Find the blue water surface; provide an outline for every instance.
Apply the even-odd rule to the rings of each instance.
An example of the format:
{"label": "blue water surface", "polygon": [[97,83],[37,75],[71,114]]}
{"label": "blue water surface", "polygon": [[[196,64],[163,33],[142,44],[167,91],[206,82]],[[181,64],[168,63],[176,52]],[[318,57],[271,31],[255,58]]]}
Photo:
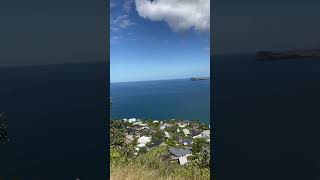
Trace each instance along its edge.
{"label": "blue water surface", "polygon": [[142,81],[138,82],[111,83],[111,94],[112,100],[111,115],[112,119],[123,118],[133,118],[131,117],[146,119],[173,119],[196,120],[206,123],[210,121],[210,80],[192,81],[189,79],[178,79],[176,80]]}

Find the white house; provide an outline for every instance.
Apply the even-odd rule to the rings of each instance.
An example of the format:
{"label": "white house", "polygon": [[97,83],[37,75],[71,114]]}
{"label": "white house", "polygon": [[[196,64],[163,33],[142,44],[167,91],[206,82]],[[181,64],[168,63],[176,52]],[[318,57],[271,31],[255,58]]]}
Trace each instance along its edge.
{"label": "white house", "polygon": [[188,161],[187,162],[187,157],[185,156],[181,156],[180,158],[179,156],[179,161],[180,165],[185,165]]}
{"label": "white house", "polygon": [[140,136],[137,142],[140,144],[145,144],[151,141],[151,137],[143,136],[141,138]]}
{"label": "white house", "polygon": [[202,132],[201,133],[201,134],[194,136],[192,137],[195,138],[210,138],[210,130],[206,130]]}
{"label": "white house", "polygon": [[185,135],[189,135],[190,133],[191,132],[187,129],[183,129],[183,131]]}
{"label": "white house", "polygon": [[140,121],[137,121],[133,123],[133,125],[146,126],[148,125]]}
{"label": "white house", "polygon": [[164,131],[165,135],[165,137],[170,138],[170,134],[166,131]]}
{"label": "white house", "polygon": [[138,144],[137,147],[139,148],[147,146],[144,144]]}
{"label": "white house", "polygon": [[160,127],[161,130],[163,130],[167,127],[163,124],[161,124]]}
{"label": "white house", "polygon": [[133,141],[134,139],[133,135],[131,135],[127,134],[126,137],[128,140]]}
{"label": "white house", "polygon": [[173,155],[178,158],[180,165],[183,165],[187,163],[188,161],[187,162],[187,157],[192,155],[192,152],[190,150],[184,149],[179,149],[171,147],[169,148],[169,152]]}
{"label": "white house", "polygon": [[210,137],[210,130],[206,130],[201,133],[203,137]]}
{"label": "white house", "polygon": [[130,123],[136,122],[137,121],[136,118],[131,118],[127,121]]}

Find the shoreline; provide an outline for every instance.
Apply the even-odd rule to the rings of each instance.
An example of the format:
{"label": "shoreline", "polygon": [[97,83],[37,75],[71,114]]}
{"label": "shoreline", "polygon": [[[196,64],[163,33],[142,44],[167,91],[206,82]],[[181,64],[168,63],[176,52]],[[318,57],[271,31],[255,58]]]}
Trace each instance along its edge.
{"label": "shoreline", "polygon": [[[211,120],[207,121],[195,120],[181,119],[177,119],[171,118],[173,119],[167,118],[164,119],[160,118],[154,119],[146,118],[133,118],[139,121],[156,121],[154,120],[159,121],[173,121],[180,122],[178,121],[185,122],[196,122],[210,126],[211,122]],[[112,121],[116,121],[128,119],[133,119],[131,118],[111,118],[108,120]]]}

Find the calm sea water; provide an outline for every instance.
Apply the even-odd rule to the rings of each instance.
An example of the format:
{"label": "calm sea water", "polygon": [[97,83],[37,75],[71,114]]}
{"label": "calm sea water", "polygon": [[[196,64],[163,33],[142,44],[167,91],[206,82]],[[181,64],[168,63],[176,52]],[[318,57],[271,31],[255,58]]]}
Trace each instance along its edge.
{"label": "calm sea water", "polygon": [[11,179],[15,176],[22,177],[22,179],[33,179],[50,180],[54,179],[69,180],[73,180],[77,177],[84,179],[104,179],[107,173],[106,166],[106,156],[105,152],[106,142],[106,130],[105,126],[108,117],[105,115],[107,103],[105,99],[106,92],[106,69],[103,63],[91,64],[75,64],[40,66],[30,67],[8,68],[0,68],[0,111],[4,111],[8,113],[8,133],[11,140],[8,144],[0,145],[0,178]]}
{"label": "calm sea water", "polygon": [[[197,81],[181,80],[127,83],[116,83],[111,85],[112,107],[112,117],[128,117],[161,119],[173,118],[209,120],[209,114],[215,125],[215,174],[227,180],[240,179],[289,179],[293,173],[297,179],[320,179],[320,148],[319,143],[320,135],[319,131],[320,123],[320,59],[309,60],[305,59],[277,61],[271,62],[256,62],[254,55],[215,56],[213,68],[216,76],[213,82],[214,92],[210,95],[214,97],[214,113],[209,113],[209,81]],[[72,179],[76,176],[85,177],[84,179],[100,179],[106,168],[105,159],[101,158],[105,151],[105,123],[104,114],[106,110],[105,93],[105,64],[82,64],[78,65],[67,65],[21,68],[0,68],[0,111],[6,111],[9,115],[8,123],[11,143],[0,146],[0,174],[9,177],[20,175],[31,179],[36,176],[40,179]]]}
{"label": "calm sea water", "polygon": [[320,178],[320,146],[319,142],[320,136],[320,59],[297,59],[267,62],[257,62],[254,55],[213,56],[216,78],[213,84],[215,91],[213,95],[214,101],[215,137],[216,141],[215,154],[216,174],[218,178],[229,180],[238,179],[257,179],[261,180],[280,179],[310,179],[315,180]]}
{"label": "calm sea water", "polygon": [[179,79],[177,80],[169,80],[147,81],[135,82],[115,83],[111,83],[111,95],[112,99],[111,116],[113,119],[122,118],[128,118],[157,119],[161,120],[164,119],[173,119],[196,120],[206,123],[210,122],[210,80],[192,81],[189,79]]}

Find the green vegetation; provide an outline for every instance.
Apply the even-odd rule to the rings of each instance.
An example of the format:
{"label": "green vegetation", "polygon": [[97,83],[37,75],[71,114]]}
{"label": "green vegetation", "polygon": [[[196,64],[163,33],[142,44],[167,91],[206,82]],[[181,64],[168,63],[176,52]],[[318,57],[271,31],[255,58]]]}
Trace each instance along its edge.
{"label": "green vegetation", "polygon": [[[210,179],[210,152],[208,151],[210,144],[207,139],[202,137],[193,139],[191,135],[187,135],[181,130],[186,129],[190,130],[193,128],[210,129],[205,127],[206,126],[198,122],[185,123],[182,121],[167,121],[155,122],[151,120],[132,123],[120,120],[114,120],[110,122],[111,141],[110,161],[111,163],[111,179],[142,180],[146,179],[174,180],[178,179],[183,180],[205,180]],[[188,161],[186,165],[180,165],[179,163],[169,151],[169,147],[175,147],[183,149],[188,148],[192,150],[192,155],[187,157]],[[138,146],[139,142],[138,139],[144,136],[150,138],[150,141],[145,144],[147,146]],[[180,141],[185,137],[194,142],[190,145],[185,145]],[[186,127],[180,128],[181,123]],[[165,128],[160,129],[160,126],[165,126]],[[176,132],[179,127],[180,132]],[[166,137],[169,133],[170,137]],[[155,142],[156,144],[152,146]]]}
{"label": "green vegetation", "polygon": [[165,138],[165,134],[164,131],[158,130],[154,132],[152,136],[152,141],[160,141],[164,139]]}
{"label": "green vegetation", "polygon": [[197,138],[193,141],[192,148],[194,153],[198,153],[201,152],[203,147],[207,145],[209,145],[209,144],[205,139],[201,138]]}
{"label": "green vegetation", "polygon": [[120,151],[113,148],[111,148],[111,179],[143,180],[146,179],[153,178],[161,180],[175,179],[186,180],[210,180],[210,170],[209,165],[200,167],[198,161],[193,161],[185,166],[181,166],[176,162],[162,162],[159,160],[159,156],[167,151],[167,146],[160,146],[149,151],[132,158],[129,158]]}
{"label": "green vegetation", "polygon": [[112,128],[110,130],[110,145],[113,146],[123,146],[124,144],[125,132],[125,128],[124,124],[121,123],[121,121],[113,121],[111,122],[111,126]]}

